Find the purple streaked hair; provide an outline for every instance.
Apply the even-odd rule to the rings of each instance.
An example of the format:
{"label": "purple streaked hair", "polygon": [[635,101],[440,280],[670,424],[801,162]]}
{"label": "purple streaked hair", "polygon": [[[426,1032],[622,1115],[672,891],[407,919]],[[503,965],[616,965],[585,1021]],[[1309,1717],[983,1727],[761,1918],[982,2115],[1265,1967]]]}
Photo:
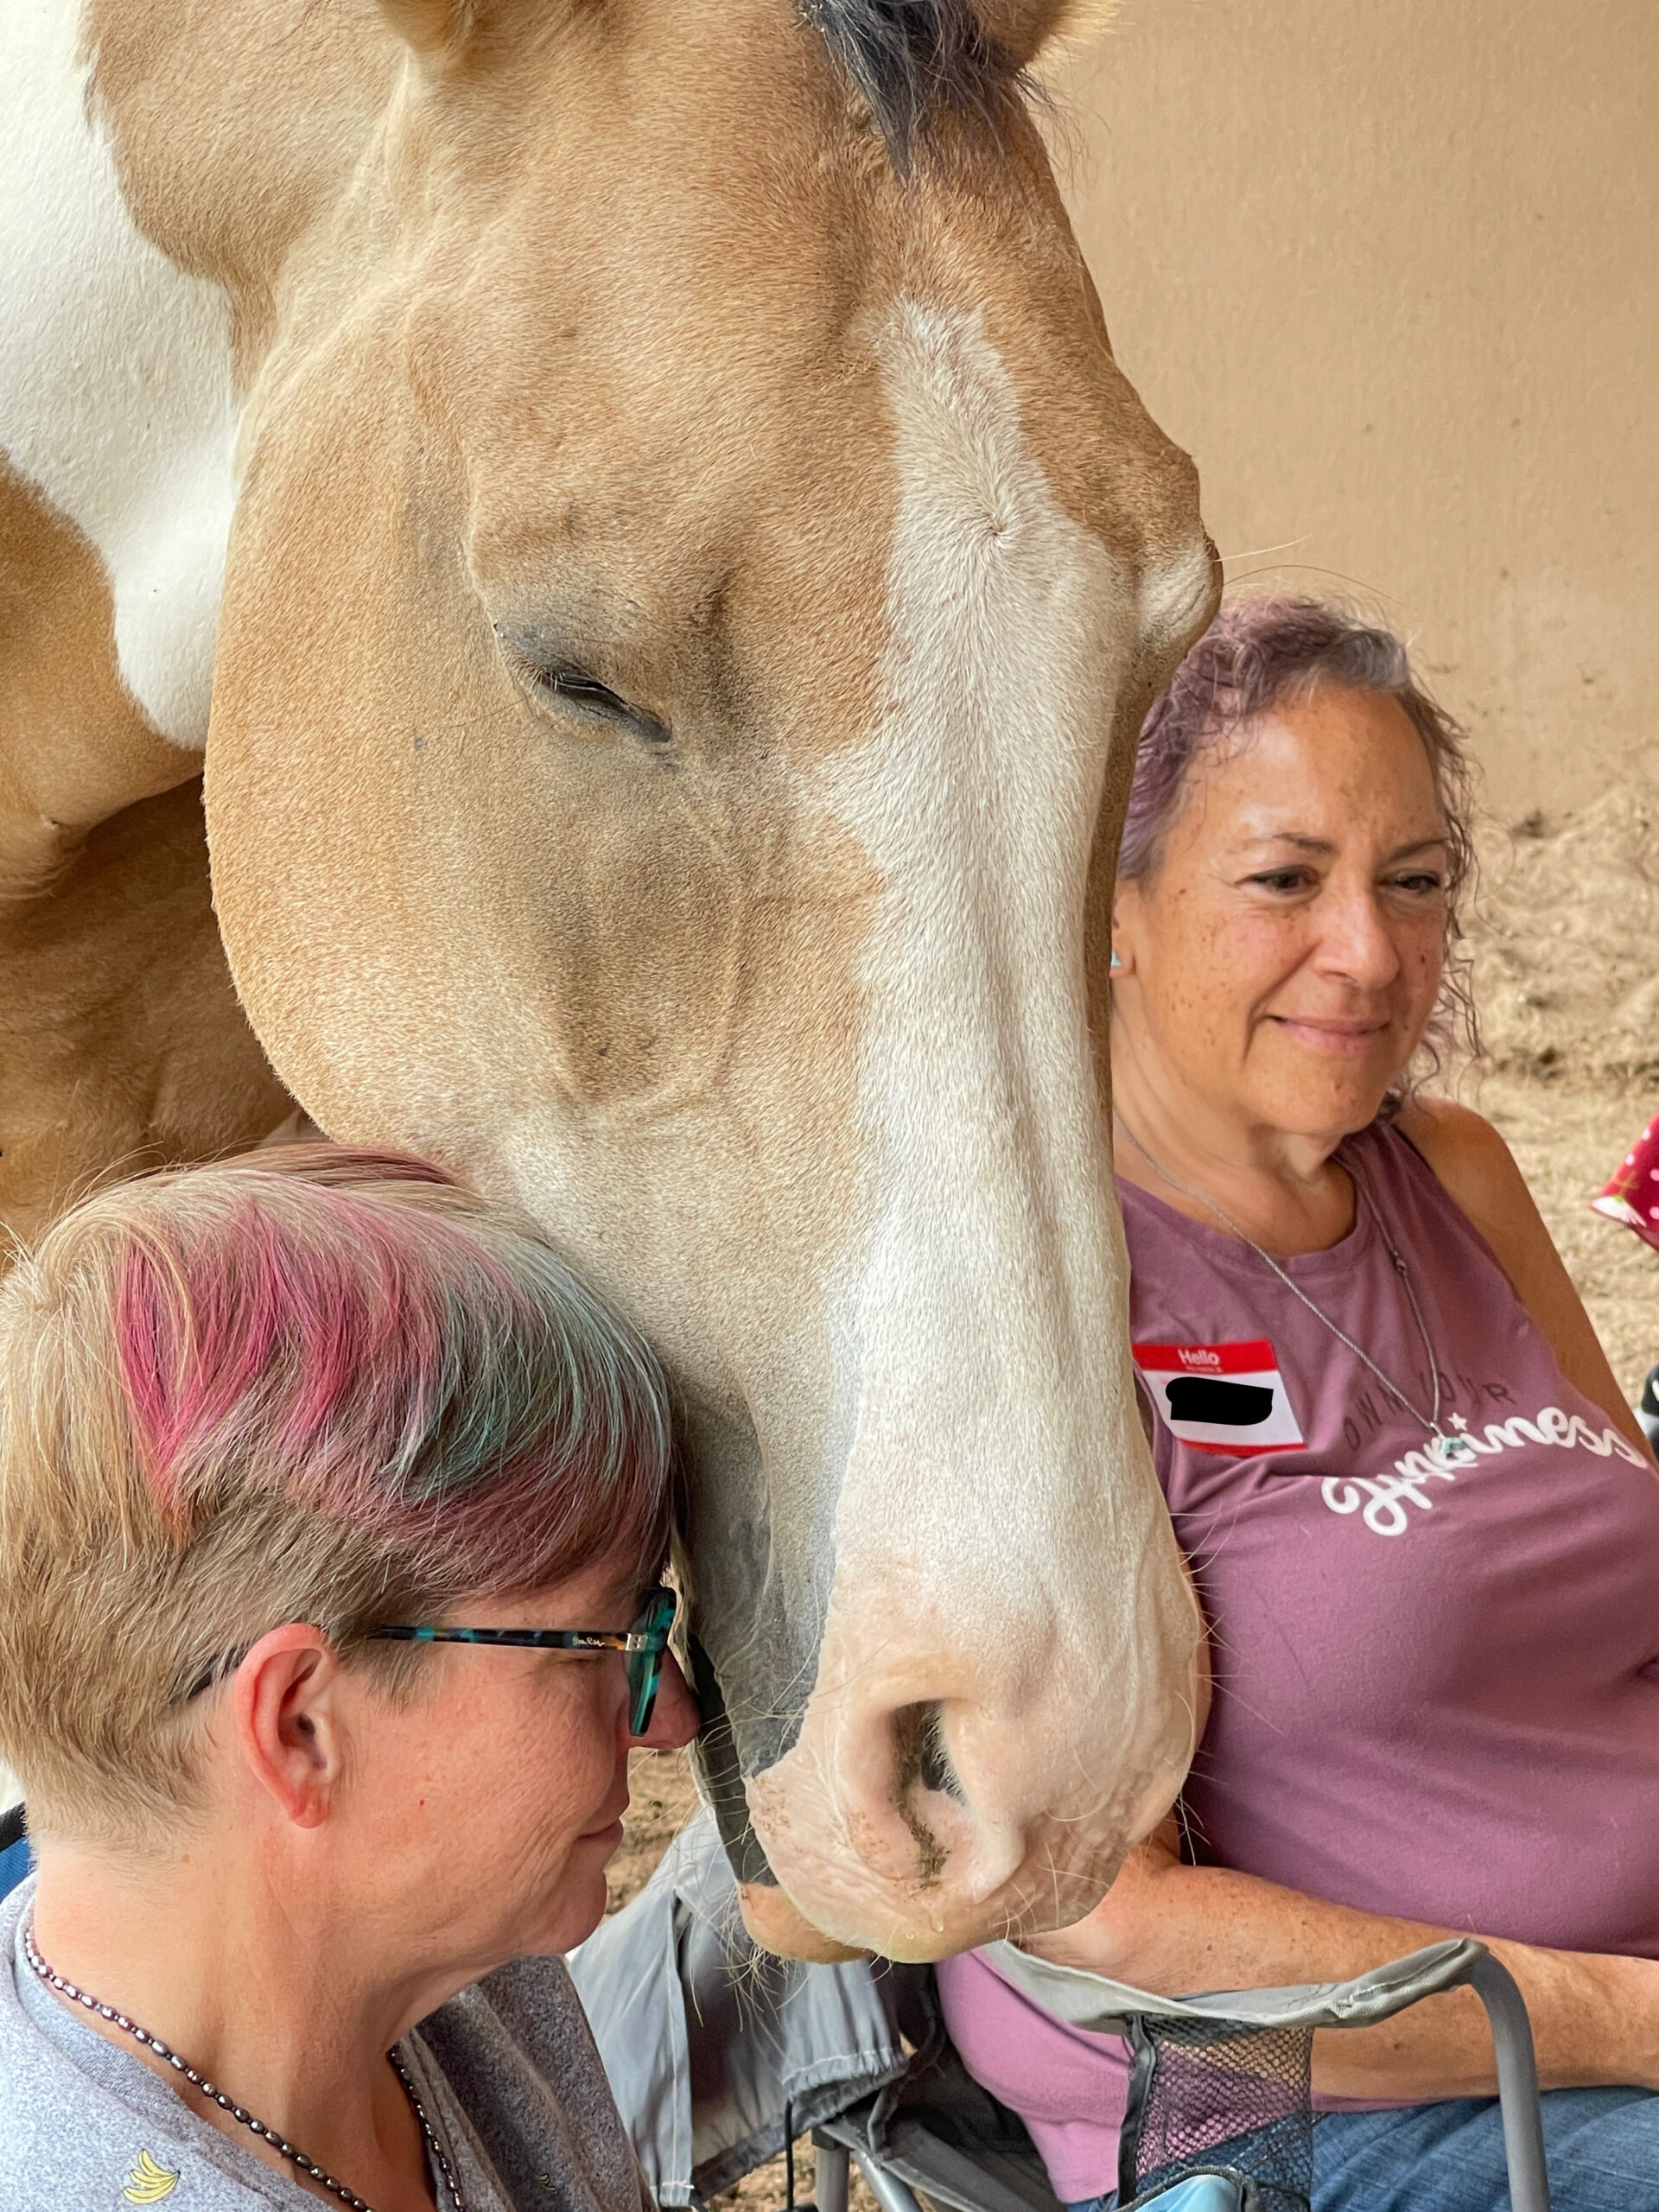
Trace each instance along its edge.
{"label": "purple streaked hair", "polygon": [[[1224,608],[1185,658],[1142,725],[1117,866],[1119,880],[1143,881],[1156,874],[1167,831],[1179,813],[1197,769],[1253,722],[1281,704],[1305,700],[1322,683],[1392,697],[1406,713],[1425,748],[1448,842],[1446,956],[1439,1001],[1425,1033],[1421,1076],[1432,1073],[1454,1052],[1478,1057],[1481,1047],[1466,956],[1461,951],[1463,910],[1477,874],[1473,836],[1474,778],[1465,732],[1414,677],[1406,645],[1392,632],[1334,602],[1271,595],[1241,598]],[[1410,1085],[1390,1096],[1396,1109]]]}
{"label": "purple streaked hair", "polygon": [[368,1638],[390,1622],[436,1622],[476,1599],[531,1595],[603,1563],[643,1586],[656,1578],[668,1550],[674,1459],[667,1386],[649,1347],[575,1274],[534,1223],[487,1203],[418,1160],[316,1145],[140,1178],[98,1191],[57,1221],[0,1287],[0,1751],[23,1778],[37,1827],[131,1840],[165,1830],[198,1799],[197,1705],[188,1688],[227,1654],[289,1620],[315,1624],[397,1695],[418,1684],[426,1657]]}
{"label": "purple streaked hair", "polygon": [[425,1573],[456,1593],[496,1597],[549,1586],[615,1551],[634,1553],[645,1571],[666,1552],[670,1439],[662,1381],[653,1358],[527,1222],[488,1213],[442,1171],[404,1155],[346,1153],[320,1146],[263,1152],[211,1171],[216,1204],[155,1209],[123,1252],[115,1281],[114,1344],[139,1456],[159,1516],[181,1543],[221,1494],[226,1471],[387,1548],[425,1554]]}

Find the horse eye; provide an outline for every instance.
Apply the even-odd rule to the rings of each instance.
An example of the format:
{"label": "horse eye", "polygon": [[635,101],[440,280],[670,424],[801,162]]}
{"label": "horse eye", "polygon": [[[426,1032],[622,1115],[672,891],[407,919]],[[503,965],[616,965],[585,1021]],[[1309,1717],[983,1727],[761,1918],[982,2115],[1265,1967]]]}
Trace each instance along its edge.
{"label": "horse eye", "polygon": [[671,731],[658,718],[632,704],[583,671],[571,664],[554,664],[538,671],[538,679],[544,689],[582,711],[623,723],[649,745],[666,745]]}

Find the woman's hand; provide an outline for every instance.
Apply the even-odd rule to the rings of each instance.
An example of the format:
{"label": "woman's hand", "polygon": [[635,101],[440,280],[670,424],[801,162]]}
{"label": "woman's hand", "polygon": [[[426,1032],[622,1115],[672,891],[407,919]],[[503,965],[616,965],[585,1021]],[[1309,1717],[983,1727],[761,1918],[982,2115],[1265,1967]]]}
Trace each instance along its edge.
{"label": "woman's hand", "polygon": [[[1026,1942],[1033,1955],[1162,1994],[1275,1986],[1347,1979],[1427,1945],[1468,1932],[1369,1914],[1303,1895],[1246,1874],[1182,1864],[1173,1816],[1131,1855],[1103,1903],[1084,1921]],[[1541,2084],[1547,2088],[1625,2084],[1659,2091],[1659,1962],[1597,1954],[1562,1952],[1484,1938],[1516,1978],[1529,2005]],[[1483,2009],[1473,1992],[1463,1988],[1426,2000],[1376,2029],[1321,2031],[1313,2040],[1313,2087],[1325,2095],[1411,2101],[1496,2094],[1492,2044]]]}

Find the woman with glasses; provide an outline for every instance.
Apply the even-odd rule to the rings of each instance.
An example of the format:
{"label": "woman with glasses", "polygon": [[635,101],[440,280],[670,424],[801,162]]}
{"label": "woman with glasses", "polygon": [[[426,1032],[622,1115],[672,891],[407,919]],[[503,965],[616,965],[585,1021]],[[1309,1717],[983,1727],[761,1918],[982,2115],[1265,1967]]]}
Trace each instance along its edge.
{"label": "woman with glasses", "polygon": [[415,1161],[315,1148],[143,1179],[101,1192],[61,1219],[0,1287],[0,1753],[22,1780],[37,1872],[0,1904],[0,2202],[283,2207],[315,2200],[378,2212],[641,2212],[641,2184],[560,1956],[598,1924],[627,1797],[628,1748],[687,1742],[696,1714],[667,1642],[674,1600],[658,1584],[669,1531],[671,1446],[664,1382],[645,1346],[587,1291],[538,1234]]}

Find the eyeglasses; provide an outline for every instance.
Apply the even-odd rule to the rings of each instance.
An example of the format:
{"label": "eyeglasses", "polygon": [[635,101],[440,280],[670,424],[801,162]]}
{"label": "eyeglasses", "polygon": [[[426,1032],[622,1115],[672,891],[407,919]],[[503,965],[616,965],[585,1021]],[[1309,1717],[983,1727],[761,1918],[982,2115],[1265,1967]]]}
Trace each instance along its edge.
{"label": "eyeglasses", "polygon": [[[641,1738],[649,1727],[660,1685],[663,1659],[677,1611],[676,1592],[660,1584],[649,1592],[639,1617],[627,1631],[566,1629],[521,1629],[388,1625],[369,1631],[369,1638],[426,1643],[454,1643],[484,1646],[621,1653],[626,1655],[630,1735]],[[181,1702],[189,1702],[234,1671],[247,1655],[248,1646],[209,1663],[185,1690]]]}
{"label": "eyeglasses", "polygon": [[658,1586],[649,1592],[639,1617],[627,1631],[566,1629],[518,1629],[387,1625],[369,1632],[372,1638],[425,1643],[451,1643],[496,1647],[626,1653],[629,1693],[629,1734],[643,1737],[650,1725],[660,1685],[663,1657],[677,1610],[677,1594],[665,1586]]}

